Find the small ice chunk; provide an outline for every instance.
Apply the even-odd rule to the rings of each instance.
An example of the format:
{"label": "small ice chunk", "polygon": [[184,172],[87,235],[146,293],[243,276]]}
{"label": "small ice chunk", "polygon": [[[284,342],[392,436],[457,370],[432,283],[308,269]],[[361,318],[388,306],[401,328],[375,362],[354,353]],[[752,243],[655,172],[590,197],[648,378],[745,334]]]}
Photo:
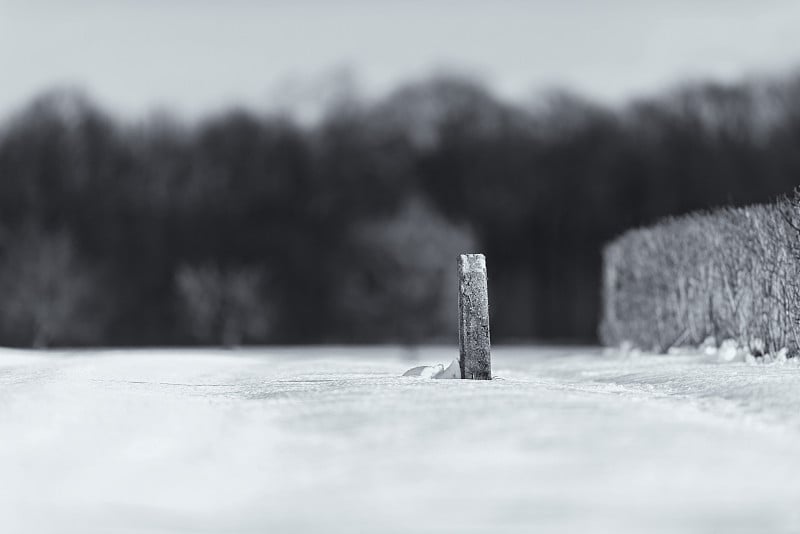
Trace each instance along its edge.
{"label": "small ice chunk", "polygon": [[457,359],[454,359],[447,368],[445,368],[433,376],[433,378],[440,379],[461,379],[461,372],[459,362]]}
{"label": "small ice chunk", "polygon": [[461,377],[459,362],[455,358],[446,369],[443,364],[438,364],[431,366],[418,366],[407,371],[402,375],[405,376],[438,379],[460,379]]}
{"label": "small ice chunk", "polygon": [[425,378],[433,378],[436,374],[444,371],[444,366],[441,364],[437,364],[433,366],[421,366],[413,368],[405,372],[402,376],[411,376]]}

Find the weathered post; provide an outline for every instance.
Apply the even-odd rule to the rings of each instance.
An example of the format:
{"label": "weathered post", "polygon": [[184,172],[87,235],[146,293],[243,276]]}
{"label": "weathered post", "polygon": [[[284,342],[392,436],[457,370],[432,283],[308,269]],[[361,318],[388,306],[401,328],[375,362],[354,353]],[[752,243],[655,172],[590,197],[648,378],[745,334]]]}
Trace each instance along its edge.
{"label": "weathered post", "polygon": [[461,254],[458,261],[459,285],[459,333],[460,362],[461,379],[491,380],[489,316],[486,261],[483,254]]}

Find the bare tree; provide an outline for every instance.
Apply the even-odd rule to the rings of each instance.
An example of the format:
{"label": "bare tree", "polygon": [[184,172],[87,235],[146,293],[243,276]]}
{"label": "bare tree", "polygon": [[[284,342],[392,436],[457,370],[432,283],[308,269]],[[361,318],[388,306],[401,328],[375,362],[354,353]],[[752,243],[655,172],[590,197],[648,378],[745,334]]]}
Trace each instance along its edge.
{"label": "bare tree", "polygon": [[224,346],[235,346],[247,341],[264,341],[270,329],[269,309],[262,296],[263,278],[261,270],[247,267],[239,268],[221,268],[213,263],[201,265],[184,265],[179,268],[175,276],[176,288],[183,312],[192,335],[201,342],[219,343]]}
{"label": "bare tree", "polygon": [[92,302],[96,294],[96,279],[86,264],[81,261],[71,238],[66,232],[46,233],[35,227],[27,227],[7,242],[0,260],[0,286],[3,296],[0,305],[0,318],[6,337],[21,344],[42,348],[54,343],[97,341],[102,330],[102,319],[93,313]]}

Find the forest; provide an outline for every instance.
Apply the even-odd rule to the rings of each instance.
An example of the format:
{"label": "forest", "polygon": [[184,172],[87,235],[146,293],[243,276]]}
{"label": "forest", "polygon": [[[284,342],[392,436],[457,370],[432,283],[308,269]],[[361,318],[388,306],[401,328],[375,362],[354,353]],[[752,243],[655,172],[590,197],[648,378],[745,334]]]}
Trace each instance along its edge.
{"label": "forest", "polygon": [[769,201],[796,188],[800,174],[800,74],[731,83],[692,82],[617,106],[603,105],[567,91],[546,93],[526,103],[504,101],[482,84],[467,78],[440,76],[411,83],[376,101],[344,96],[313,124],[300,123],[287,114],[233,108],[190,122],[161,112],[137,120],[121,119],[78,90],[56,89],[37,96],[0,126],[0,344],[20,346],[102,346],[357,343],[436,343],[456,340],[456,258],[461,251],[486,253],[494,342],[596,342],[601,304],[601,252],[605,243],[631,228],[692,211]]}

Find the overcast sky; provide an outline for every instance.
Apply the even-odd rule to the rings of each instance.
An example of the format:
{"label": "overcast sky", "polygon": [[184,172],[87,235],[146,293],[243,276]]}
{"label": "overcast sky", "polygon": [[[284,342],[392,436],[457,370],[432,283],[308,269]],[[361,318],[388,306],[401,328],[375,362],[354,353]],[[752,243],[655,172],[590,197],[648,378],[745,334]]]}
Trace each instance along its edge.
{"label": "overcast sky", "polygon": [[605,101],[619,102],[631,96],[651,93],[686,78],[736,79],[751,74],[783,72],[800,65],[800,3],[796,0],[584,0],[488,1],[296,0],[290,1],[218,0],[0,0],[0,115],[19,107],[41,90],[58,85],[83,86],[99,103],[124,115],[139,115],[155,108],[167,108],[190,117],[236,103],[263,109],[278,103],[304,107],[314,102],[313,88],[349,68],[366,95],[380,95],[403,81],[419,78],[442,68],[475,74],[508,98],[522,99],[546,88],[565,87]]}

